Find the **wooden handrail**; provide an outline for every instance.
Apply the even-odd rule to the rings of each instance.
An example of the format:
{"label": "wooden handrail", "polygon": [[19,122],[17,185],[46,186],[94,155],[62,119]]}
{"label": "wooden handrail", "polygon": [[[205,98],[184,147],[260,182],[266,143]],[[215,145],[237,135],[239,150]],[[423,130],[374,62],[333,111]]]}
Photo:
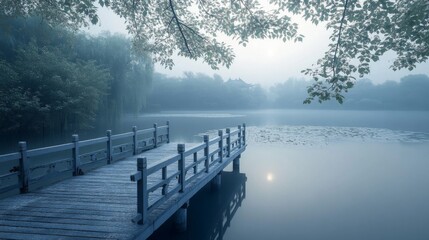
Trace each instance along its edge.
{"label": "wooden handrail", "polygon": [[196,152],[197,152],[204,149],[205,145],[206,144],[202,143],[198,145],[193,147],[192,148],[187,150],[184,152],[185,156],[189,156]]}
{"label": "wooden handrail", "polygon": [[220,137],[216,137],[210,140],[209,141],[209,145],[211,145],[215,143],[217,143],[222,139]]}
{"label": "wooden handrail", "polygon": [[153,133],[154,129],[152,128],[148,129],[138,130],[137,133],[139,135],[151,133]]}
{"label": "wooden handrail", "polygon": [[131,137],[135,134],[132,132],[129,132],[125,133],[114,135],[111,136],[112,140],[117,140],[129,137]]}
{"label": "wooden handrail", "polygon": [[108,137],[106,136],[107,137],[103,137],[92,139],[84,140],[80,141],[80,145],[81,147],[88,146],[95,144],[104,143],[108,141]]}
{"label": "wooden handrail", "polygon": [[[187,150],[184,144],[177,144],[177,151],[178,153],[170,157],[166,158],[156,165],[149,168],[145,168],[145,174],[140,171],[130,176],[132,181],[138,182],[137,187],[138,197],[137,195],[138,213],[137,217],[133,221],[140,224],[146,224],[144,218],[154,209],[166,201],[176,193],[183,194],[186,189],[186,184],[202,174],[210,172],[211,167],[217,164],[222,164],[223,161],[229,160],[233,153],[242,148],[246,147],[246,128],[244,124],[232,131],[227,127],[225,135],[222,130],[218,130],[218,135],[210,140],[209,135],[203,135],[203,143],[197,145]],[[150,193],[162,188],[162,196],[154,202],[150,203],[148,201]],[[152,186],[147,186],[148,182],[147,178],[155,174],[161,173],[162,177],[155,182],[150,184]],[[167,176],[167,168],[171,167],[177,164],[177,170]],[[175,178],[178,178],[177,182],[170,191],[167,188]],[[198,171],[198,166],[204,163],[204,168]],[[198,158],[198,153],[203,151],[203,156]],[[188,162],[186,158],[192,156],[192,161]],[[187,174],[192,174],[187,179]],[[144,187],[145,192],[141,192]],[[147,199],[143,201],[142,197]]]}
{"label": "wooden handrail", "polygon": [[[159,127],[139,130],[135,127],[129,132],[113,135],[110,129],[106,131],[106,136],[84,140],[80,140],[77,134],[73,135],[73,142],[28,150],[27,143],[24,141],[19,143],[19,152],[0,155],[0,163],[10,162],[16,165],[10,171],[14,172],[18,171],[19,179],[19,187],[22,193],[28,192],[30,181],[31,179],[31,184],[37,183],[37,179],[43,180],[43,176],[36,179],[31,177],[32,171],[39,168],[61,164],[63,159],[71,159],[71,168],[67,169],[63,174],[69,174],[70,169],[75,176],[83,173],[84,168],[88,169],[89,165],[98,163],[103,160],[108,164],[131,155],[136,155],[141,153],[142,151],[147,150],[165,142],[169,142],[169,121],[167,124]],[[50,159],[33,166],[29,167],[29,158],[39,158]],[[158,130],[157,136],[158,141],[151,143],[148,142],[155,136],[154,133]],[[80,162],[84,158],[91,160],[84,163]],[[0,193],[3,193],[2,183],[0,181]],[[95,158],[87,157],[95,154],[99,155]],[[118,154],[118,149],[126,149],[124,153],[120,150]],[[142,148],[141,141],[146,142]],[[48,176],[53,173],[44,173]],[[147,138],[141,139],[145,134]]]}
{"label": "wooden handrail", "polygon": [[0,155],[0,163],[5,162],[16,160],[20,160],[19,159],[21,156],[19,152],[14,152],[16,153],[11,153],[3,155]]}
{"label": "wooden handrail", "polygon": [[68,144],[64,144],[53,146],[45,147],[36,149],[28,150],[27,149],[27,153],[28,157],[33,157],[48,154],[72,149],[74,145],[72,144],[74,143],[66,143]]}
{"label": "wooden handrail", "polygon": [[171,164],[176,162],[180,159],[180,155],[177,154],[173,156],[165,159],[158,164],[148,169],[148,175],[152,175],[151,174],[160,170],[164,167],[171,165]]}

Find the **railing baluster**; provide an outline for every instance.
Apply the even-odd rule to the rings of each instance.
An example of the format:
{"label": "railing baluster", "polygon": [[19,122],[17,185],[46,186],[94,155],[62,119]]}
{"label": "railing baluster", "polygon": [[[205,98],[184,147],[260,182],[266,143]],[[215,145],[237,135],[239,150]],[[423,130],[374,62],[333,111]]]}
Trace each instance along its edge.
{"label": "railing baluster", "polygon": [[112,146],[112,142],[111,138],[112,132],[111,130],[107,130],[106,132],[107,140],[107,146],[106,150],[107,158],[107,164],[111,164],[113,159],[112,160],[113,155],[112,153],[113,149]]}
{"label": "railing baluster", "polygon": [[[75,176],[83,174],[84,165],[106,158],[104,164],[112,164],[115,158],[115,151],[123,152],[129,150],[130,142],[132,141],[133,147],[132,151],[134,155],[142,151],[138,143],[138,129],[133,126],[132,133],[128,132],[116,135],[113,135],[111,130],[107,130],[105,137],[81,141],[78,134],[73,134],[71,143],[62,144],[29,150],[26,142],[22,141],[18,143],[19,151],[15,158],[20,163],[16,168],[17,174],[20,192],[24,193],[29,191],[29,185],[34,182],[39,182],[41,178],[53,173],[61,172],[55,169],[56,160],[61,161],[64,159],[53,158],[54,163],[50,165],[35,163],[30,163],[32,157],[43,158],[50,154],[68,151],[70,160],[64,160],[69,166],[71,172]],[[166,133],[159,134],[157,125],[154,123],[154,142],[158,148],[163,143],[170,142],[170,124],[168,120],[162,128],[166,128]],[[49,166],[49,170],[45,172],[39,177],[31,179],[31,172],[32,168],[37,168],[44,167]],[[127,143],[118,146],[114,146],[114,141],[127,138]],[[95,147],[100,148],[94,152],[86,153],[81,153],[86,147],[91,148]],[[141,131],[146,137],[150,137],[152,129],[146,129]],[[2,159],[6,155],[0,155]],[[195,170],[199,171],[196,165]],[[132,139],[128,140],[131,135]]]}
{"label": "railing baluster", "polygon": [[155,148],[158,147],[158,136],[157,129],[157,125],[155,122],[153,126],[154,128],[153,136],[154,140],[154,146]]}
{"label": "railing baluster", "polygon": [[222,163],[223,161],[223,132],[222,130],[218,130],[218,135],[220,139],[218,145],[220,151],[219,152],[219,162]]}
{"label": "railing baluster", "polygon": [[[167,166],[166,166],[162,168],[162,179],[164,182],[167,178]],[[168,184],[164,184],[162,187],[162,195],[164,195],[168,192],[167,191]]]}
{"label": "railing baluster", "polygon": [[19,178],[21,183],[21,190],[20,188],[21,193],[27,193],[29,189],[29,170],[27,154],[27,143],[24,141],[20,142],[19,143],[19,150],[21,155],[19,163],[20,164],[19,167],[20,173]]}
{"label": "railing baluster", "polygon": [[247,124],[243,123],[243,145],[246,145],[246,125]]}
{"label": "railing baluster", "polygon": [[137,135],[137,127],[135,126],[132,127],[133,135],[133,155],[136,155],[137,153],[138,146]]}
{"label": "railing baluster", "polygon": [[226,131],[227,136],[226,140],[227,148],[227,157],[230,157],[231,149],[231,139],[230,128],[227,128]]}
{"label": "railing baluster", "polygon": [[208,173],[209,171],[209,135],[205,135],[204,134],[203,139],[206,145],[204,149],[205,165],[205,172]]}
{"label": "railing baluster", "polygon": [[73,175],[76,176],[77,176],[81,174],[80,164],[79,141],[79,137],[77,134],[73,134],[75,135],[72,135],[72,140],[74,145],[72,151],[72,157]]}
{"label": "railing baluster", "polygon": [[180,154],[180,158],[178,162],[179,177],[180,191],[181,192],[183,192],[185,187],[185,154],[184,156],[185,148],[185,144],[178,144],[178,153]]}
{"label": "railing baluster", "polygon": [[196,174],[198,170],[198,164],[196,164],[197,160],[198,160],[198,156],[197,152],[194,152],[193,155],[193,161],[195,165],[193,168],[193,173]]}
{"label": "railing baluster", "polygon": [[170,122],[168,121],[166,122],[167,130],[166,136],[167,140],[167,143],[170,143]]}
{"label": "railing baluster", "polygon": [[239,125],[238,126],[238,131],[239,129],[238,134],[238,148],[241,148],[242,144],[242,141],[241,137],[242,131],[241,127],[243,126]]}

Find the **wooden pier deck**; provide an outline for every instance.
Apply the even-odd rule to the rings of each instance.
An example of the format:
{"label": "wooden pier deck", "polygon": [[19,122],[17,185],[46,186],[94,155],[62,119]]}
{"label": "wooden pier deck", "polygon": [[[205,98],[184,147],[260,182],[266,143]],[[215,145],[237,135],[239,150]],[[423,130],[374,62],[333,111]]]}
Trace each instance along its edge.
{"label": "wooden pier deck", "polygon": [[[163,138],[156,127],[153,131],[142,130],[142,134],[148,132],[155,135],[152,139],[148,138],[138,139],[136,130],[131,147],[136,154],[110,164],[86,172],[82,175],[76,176],[39,189],[31,190],[32,177],[26,176],[28,185],[23,181],[22,170],[17,173],[22,194],[0,199],[0,239],[146,239],[170,217],[185,207],[191,198],[203,187],[215,178],[219,178],[223,169],[233,161],[237,168],[240,155],[246,148],[246,136],[245,127],[234,130],[227,129],[225,134],[220,130],[218,136],[210,139],[208,135],[204,135],[204,142],[200,144],[177,144],[169,143],[169,132],[167,127]],[[107,138],[106,157],[110,148],[110,160],[114,157],[115,147]],[[20,154],[21,158],[25,157],[35,152],[28,152],[24,154]],[[127,143],[122,143],[118,145],[124,149]],[[153,147],[143,150],[151,142]],[[88,153],[76,154],[82,158]],[[76,170],[82,173],[83,166]],[[0,178],[9,179],[9,175]],[[146,141],[141,145],[139,141]],[[142,147],[140,152],[138,146]],[[120,152],[115,155],[124,154]],[[10,186],[4,188],[9,190]],[[75,170],[76,165],[72,164]]]}

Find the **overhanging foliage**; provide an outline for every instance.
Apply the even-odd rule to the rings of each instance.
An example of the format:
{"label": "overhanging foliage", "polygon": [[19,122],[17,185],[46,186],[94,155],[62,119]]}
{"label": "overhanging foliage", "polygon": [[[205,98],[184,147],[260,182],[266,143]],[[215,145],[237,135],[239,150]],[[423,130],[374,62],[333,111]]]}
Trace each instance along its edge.
{"label": "overhanging foliage", "polygon": [[150,1],[88,0],[84,1],[72,0],[53,1],[49,0],[2,0],[0,7],[0,14],[6,16],[25,16],[38,15],[43,17],[52,24],[62,24],[76,29],[98,22],[97,10],[100,6],[110,8],[127,22],[127,31],[133,36],[134,49],[138,52],[151,52],[155,61],[170,68],[174,65],[172,57],[175,53],[193,59],[202,59],[215,69],[221,66],[229,67],[234,59],[233,49],[218,38],[219,34],[228,35],[244,46],[251,39],[272,38],[276,39],[301,41],[304,37],[299,34],[298,25],[291,20],[291,15],[298,15],[315,24],[325,24],[328,29],[332,31],[331,41],[323,58],[319,59],[313,67],[302,71],[306,74],[312,76],[315,81],[308,89],[309,96],[305,102],[309,103],[316,99],[321,101],[333,98],[343,102],[343,93],[353,86],[356,75],[361,77],[370,72],[370,63],[376,61],[389,50],[395,52],[397,56],[391,67],[393,70],[405,68],[412,70],[418,64],[427,60],[429,53],[429,2],[424,0],[382,0],[378,1],[362,0],[323,0],[271,0],[267,1],[249,0],[180,0]]}

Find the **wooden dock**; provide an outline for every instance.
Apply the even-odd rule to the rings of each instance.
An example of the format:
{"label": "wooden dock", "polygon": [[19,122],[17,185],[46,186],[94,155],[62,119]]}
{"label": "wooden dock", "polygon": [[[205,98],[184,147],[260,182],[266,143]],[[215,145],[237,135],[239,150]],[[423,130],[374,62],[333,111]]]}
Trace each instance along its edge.
{"label": "wooden dock", "polygon": [[[74,143],[32,150],[27,150],[24,146],[20,152],[0,156],[0,163],[5,166],[12,166],[12,172],[0,176],[0,190],[7,193],[20,188],[20,194],[0,199],[0,239],[146,239],[168,219],[174,214],[179,227],[186,227],[186,209],[191,198],[208,183],[219,184],[222,170],[232,162],[234,169],[238,171],[240,154],[246,149],[246,131],[244,125],[234,130],[226,129],[225,133],[219,129],[218,136],[211,138],[206,134],[201,144],[177,144],[169,143],[169,124],[139,131],[134,128],[132,133],[113,135],[108,131],[106,137],[96,139],[81,141],[76,136]],[[28,159],[47,154],[55,155],[49,160],[32,166]],[[71,153],[71,158],[65,157],[60,151]],[[49,169],[44,171],[40,177],[40,171],[42,167]],[[102,150],[92,145],[102,146]],[[51,181],[60,181],[52,185]],[[66,178],[72,174],[76,176]]]}

